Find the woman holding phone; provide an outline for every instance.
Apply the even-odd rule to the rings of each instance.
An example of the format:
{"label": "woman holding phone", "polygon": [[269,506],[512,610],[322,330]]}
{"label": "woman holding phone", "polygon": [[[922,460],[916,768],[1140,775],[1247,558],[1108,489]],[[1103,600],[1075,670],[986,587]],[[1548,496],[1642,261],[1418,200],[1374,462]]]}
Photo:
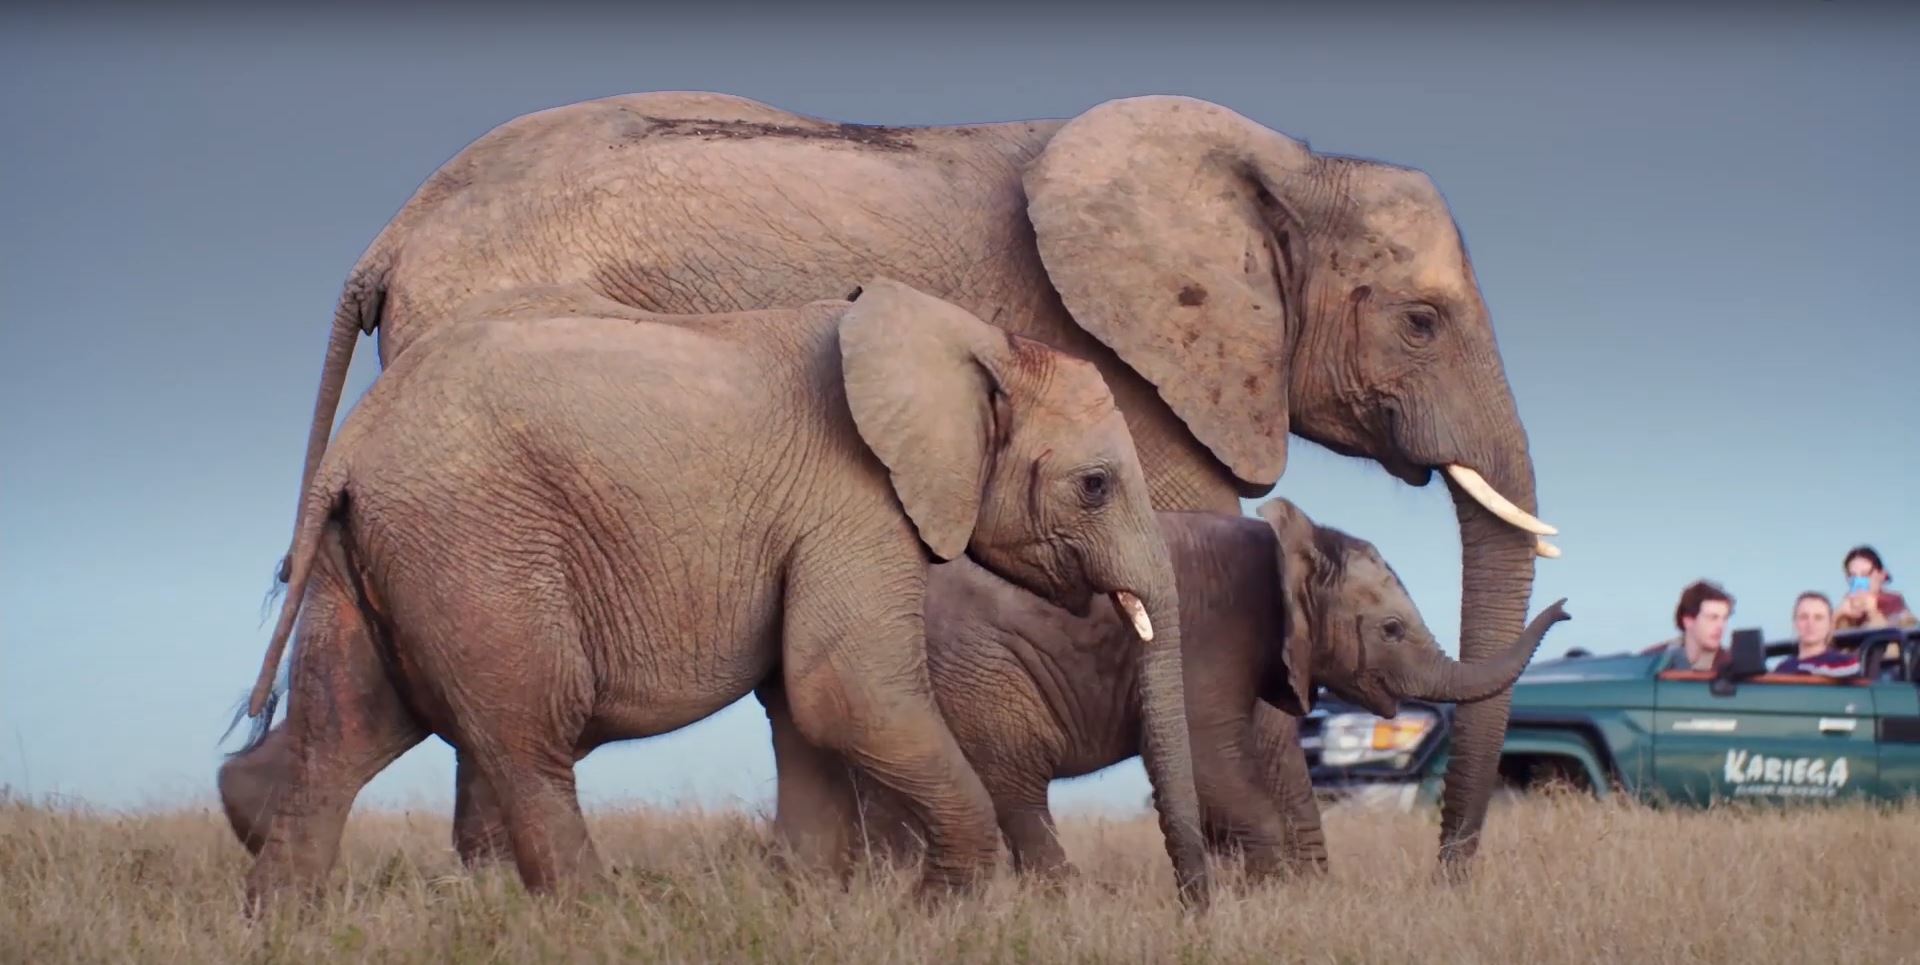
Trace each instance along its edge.
{"label": "woman holding phone", "polygon": [[1834,615],[1834,626],[1836,630],[1862,627],[1873,628],[1920,625],[1920,619],[1913,614],[1900,594],[1883,588],[1891,578],[1877,552],[1871,546],[1861,545],[1849,550],[1843,560],[1843,569],[1849,580],[1847,591]]}

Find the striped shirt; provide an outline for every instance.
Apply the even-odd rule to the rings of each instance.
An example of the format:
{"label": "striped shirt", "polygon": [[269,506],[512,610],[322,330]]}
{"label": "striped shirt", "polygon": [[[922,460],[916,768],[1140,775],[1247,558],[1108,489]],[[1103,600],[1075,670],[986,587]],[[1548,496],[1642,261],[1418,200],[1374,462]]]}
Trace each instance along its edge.
{"label": "striped shirt", "polygon": [[1861,664],[1855,655],[1830,647],[1814,655],[1803,657],[1797,654],[1780,663],[1772,672],[1783,674],[1808,674],[1826,677],[1848,677],[1858,675],[1861,669]]}

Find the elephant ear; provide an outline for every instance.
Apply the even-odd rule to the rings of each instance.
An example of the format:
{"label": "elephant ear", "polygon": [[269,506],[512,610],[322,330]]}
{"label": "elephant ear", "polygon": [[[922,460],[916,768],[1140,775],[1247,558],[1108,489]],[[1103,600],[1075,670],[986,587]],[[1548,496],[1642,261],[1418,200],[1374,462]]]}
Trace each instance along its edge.
{"label": "elephant ear", "polygon": [[995,397],[1003,390],[990,365],[999,332],[959,307],[889,278],[868,281],[851,295],[852,303],[840,320],[838,333],[844,385],[853,420],[863,441],[886,467],[894,490],[925,546],[942,561],[952,560],[966,549],[976,522],[993,453],[998,443]]}
{"label": "elephant ear", "polygon": [[1284,472],[1290,423],[1287,370],[1296,337],[1286,306],[1297,303],[1305,234],[1295,198],[1303,195],[1316,163],[1305,145],[1218,105],[1179,96],[1145,96],[1104,102],[1063,125],[1023,173],[1029,215],[1046,272],[1074,320],[1155,386],[1160,396],[1216,458],[1246,483],[1270,487]]}
{"label": "elephant ear", "polygon": [[1286,610],[1285,639],[1280,656],[1286,670],[1288,696],[1299,706],[1295,709],[1276,703],[1282,709],[1297,716],[1304,715],[1311,706],[1314,683],[1313,662],[1317,634],[1324,632],[1324,622],[1321,618],[1321,600],[1314,588],[1322,584],[1327,567],[1331,565],[1316,542],[1317,527],[1290,500],[1275,498],[1261,505],[1257,513],[1269,524],[1275,535],[1283,603]]}

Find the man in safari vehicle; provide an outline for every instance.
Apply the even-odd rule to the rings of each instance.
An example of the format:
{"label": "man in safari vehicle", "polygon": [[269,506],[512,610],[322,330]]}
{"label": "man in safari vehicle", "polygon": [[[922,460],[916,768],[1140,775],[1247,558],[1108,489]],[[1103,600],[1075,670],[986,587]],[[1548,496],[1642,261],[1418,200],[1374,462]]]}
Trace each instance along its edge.
{"label": "man in safari vehicle", "polygon": [[1816,591],[1808,591],[1800,594],[1795,602],[1793,616],[1798,645],[1797,651],[1774,668],[1774,673],[1791,674],[1809,674],[1832,677],[1852,677],[1860,672],[1860,664],[1856,655],[1842,651],[1833,646],[1834,613],[1831,601],[1823,594]]}
{"label": "man in safari vehicle", "polygon": [[1734,599],[1716,584],[1699,579],[1683,590],[1675,611],[1674,624],[1681,632],[1679,636],[1655,645],[1642,652],[1653,653],[1664,650],[1671,654],[1661,669],[1717,670],[1732,659],[1723,646],[1724,633],[1734,606]]}

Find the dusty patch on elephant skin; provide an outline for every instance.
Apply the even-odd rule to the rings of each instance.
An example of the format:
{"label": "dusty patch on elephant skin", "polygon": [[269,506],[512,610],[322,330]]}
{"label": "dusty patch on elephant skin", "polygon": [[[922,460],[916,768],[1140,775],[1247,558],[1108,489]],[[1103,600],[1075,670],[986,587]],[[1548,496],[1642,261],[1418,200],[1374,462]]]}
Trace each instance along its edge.
{"label": "dusty patch on elephant skin", "polygon": [[631,139],[662,135],[694,137],[706,140],[727,139],[782,138],[809,140],[841,141],[888,151],[910,151],[916,149],[911,129],[849,123],[840,123],[811,126],[735,120],[664,118],[640,114],[637,119],[643,123],[626,135]]}
{"label": "dusty patch on elephant skin", "polygon": [[1203,305],[1207,300],[1208,294],[1205,288],[1197,284],[1189,283],[1182,287],[1177,296],[1179,304],[1183,306],[1192,307]]}

